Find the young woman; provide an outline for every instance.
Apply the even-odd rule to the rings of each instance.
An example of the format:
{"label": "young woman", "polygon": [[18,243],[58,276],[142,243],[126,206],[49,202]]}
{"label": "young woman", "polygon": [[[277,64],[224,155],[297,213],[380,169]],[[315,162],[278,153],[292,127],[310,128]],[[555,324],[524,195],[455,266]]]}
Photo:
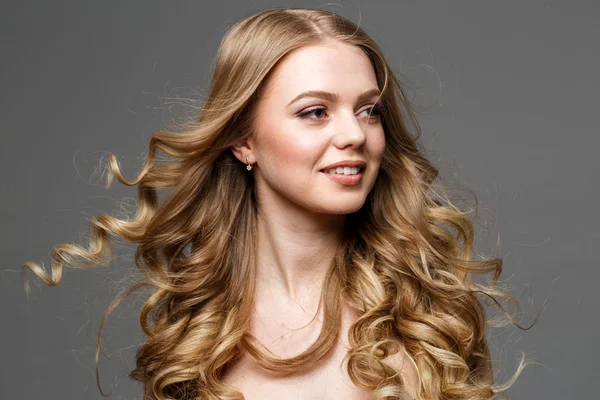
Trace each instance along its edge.
{"label": "young woman", "polygon": [[[123,184],[139,186],[139,208],[130,221],[105,214],[92,221],[92,239],[88,249],[67,244],[55,248],[51,275],[31,261],[24,265],[51,286],[60,282],[63,264],[105,264],[111,256],[109,235],[117,235],[137,244],[136,261],[145,278],[117,299],[106,315],[128,294],[142,286],[155,289],[142,308],[140,321],[148,340],[137,351],[137,366],[130,376],[144,383],[146,399],[493,399],[501,389],[494,385],[487,343],[485,310],[478,295],[510,297],[492,289],[501,270],[501,259],[472,260],[474,236],[472,216],[452,205],[435,186],[437,173],[416,142],[419,130],[407,99],[376,43],[357,25],[331,12],[303,9],[269,9],[242,20],[230,29],[220,46],[210,92],[197,119],[187,132],[155,132],[143,172],[133,182],[123,178],[113,155],[110,170]],[[475,284],[472,275],[493,272],[491,288]],[[158,201],[157,189],[171,188],[163,202]],[[170,156],[167,162],[154,160],[158,149]]]}

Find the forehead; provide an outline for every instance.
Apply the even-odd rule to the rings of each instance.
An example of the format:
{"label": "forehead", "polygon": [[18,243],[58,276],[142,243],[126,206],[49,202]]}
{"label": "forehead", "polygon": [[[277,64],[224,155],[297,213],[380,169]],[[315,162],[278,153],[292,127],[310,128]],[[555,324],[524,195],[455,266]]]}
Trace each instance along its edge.
{"label": "forehead", "polygon": [[363,50],[355,46],[334,40],[328,40],[318,43],[304,46],[289,53],[276,65],[266,85],[267,96],[278,100],[291,99],[303,91],[312,90],[322,90],[337,93],[342,97],[347,96],[354,98],[356,94],[370,89],[378,87],[375,72],[370,60]]}

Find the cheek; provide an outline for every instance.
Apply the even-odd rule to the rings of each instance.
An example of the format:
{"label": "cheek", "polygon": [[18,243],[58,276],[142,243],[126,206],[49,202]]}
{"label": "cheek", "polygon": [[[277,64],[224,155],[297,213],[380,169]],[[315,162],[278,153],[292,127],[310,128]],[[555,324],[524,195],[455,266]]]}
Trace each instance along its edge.
{"label": "cheek", "polygon": [[289,166],[304,167],[309,167],[318,161],[325,145],[324,141],[319,139],[317,133],[299,129],[295,124],[281,124],[279,129],[276,130],[269,127],[263,131],[262,139],[260,145],[261,158],[276,167],[284,168]]}
{"label": "cheek", "polygon": [[381,128],[371,133],[371,141],[368,144],[369,152],[371,155],[371,157],[379,161],[382,159],[385,148],[386,143],[385,142],[385,136],[383,128]]}

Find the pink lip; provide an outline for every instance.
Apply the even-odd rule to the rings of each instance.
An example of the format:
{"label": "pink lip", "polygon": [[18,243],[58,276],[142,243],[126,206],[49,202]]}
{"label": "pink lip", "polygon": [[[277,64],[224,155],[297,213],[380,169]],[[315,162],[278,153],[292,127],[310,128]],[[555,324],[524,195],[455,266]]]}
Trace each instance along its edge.
{"label": "pink lip", "polygon": [[363,174],[362,171],[356,174],[352,175],[336,174],[332,174],[322,171],[325,175],[327,177],[332,180],[342,184],[352,186],[357,185],[361,182]]}
{"label": "pink lip", "polygon": [[366,162],[365,162],[361,160],[343,160],[345,161],[338,162],[327,166],[322,169],[323,172],[323,170],[327,171],[334,168],[341,167],[354,167],[363,168],[366,166]]}
{"label": "pink lip", "polygon": [[[322,169],[321,172],[325,174],[328,178],[341,184],[346,185],[352,186],[357,185],[361,182],[363,175],[364,170],[366,166],[366,162],[359,160],[345,160],[330,165]],[[359,173],[352,175],[336,174],[332,174],[328,173],[329,170],[334,169],[339,167],[356,167],[360,169]]]}

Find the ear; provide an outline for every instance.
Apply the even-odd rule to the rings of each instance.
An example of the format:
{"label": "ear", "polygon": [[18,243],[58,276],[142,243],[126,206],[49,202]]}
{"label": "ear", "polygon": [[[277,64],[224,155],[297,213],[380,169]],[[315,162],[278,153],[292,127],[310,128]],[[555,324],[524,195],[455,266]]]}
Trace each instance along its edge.
{"label": "ear", "polygon": [[[251,144],[248,139],[244,139],[230,146],[230,149],[235,157],[244,164],[248,163],[252,164],[255,162]],[[246,156],[249,159],[246,162]]]}

